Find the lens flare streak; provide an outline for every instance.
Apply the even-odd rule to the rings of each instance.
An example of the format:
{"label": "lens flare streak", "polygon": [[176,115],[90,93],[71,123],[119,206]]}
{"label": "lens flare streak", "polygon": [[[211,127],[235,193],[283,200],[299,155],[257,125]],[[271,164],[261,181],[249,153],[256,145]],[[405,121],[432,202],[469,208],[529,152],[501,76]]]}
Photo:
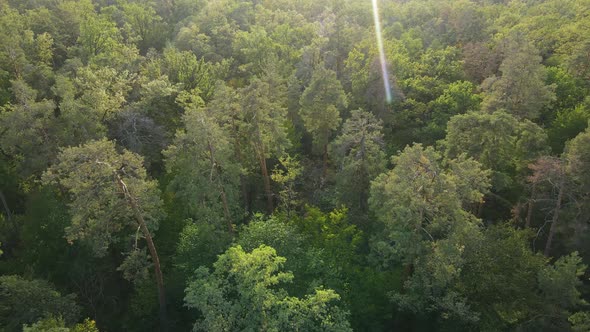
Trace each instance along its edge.
{"label": "lens flare streak", "polygon": [[391,103],[392,99],[391,89],[390,84],[389,77],[383,43],[381,31],[381,27],[379,14],[377,0],[372,0],[373,12],[375,29],[380,60],[382,74],[385,92],[386,98],[387,103]]}

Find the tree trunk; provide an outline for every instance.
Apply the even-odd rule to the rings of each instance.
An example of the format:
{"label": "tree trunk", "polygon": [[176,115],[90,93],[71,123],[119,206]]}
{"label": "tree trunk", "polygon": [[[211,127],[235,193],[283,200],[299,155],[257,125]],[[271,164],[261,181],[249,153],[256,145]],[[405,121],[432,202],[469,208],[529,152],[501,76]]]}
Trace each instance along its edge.
{"label": "tree trunk", "polygon": [[[210,155],[210,163],[212,174],[214,171],[217,175],[217,183],[220,193],[222,201],[224,212],[224,216],[226,220],[228,228],[229,233],[233,235],[234,231],[231,220],[231,216],[229,210],[227,198],[223,185],[219,176],[220,175],[216,167],[216,161],[213,154],[213,148],[210,141],[208,141],[208,147]],[[213,181],[212,177],[210,180]]]}
{"label": "tree trunk", "polygon": [[530,228],[531,221],[532,217],[532,215],[536,193],[536,183],[532,184],[531,194],[530,201],[529,199],[527,213],[525,224],[525,228]]}
{"label": "tree trunk", "polygon": [[222,185],[220,183],[219,188],[220,186],[220,192],[224,210],[224,214],[226,219],[229,233],[232,235],[234,234],[234,229],[231,220],[231,218],[229,210],[227,198],[224,190]]}
{"label": "tree trunk", "polygon": [[556,225],[558,221],[559,214],[563,197],[564,191],[564,184],[562,179],[559,185],[559,191],[553,216],[549,233],[544,252],[544,256],[549,256],[552,242],[556,229]]}
{"label": "tree trunk", "polygon": [[159,301],[160,330],[164,332],[168,330],[166,306],[165,291],[162,272],[158,254],[150,232],[147,227],[145,221],[137,204],[134,198],[130,193],[126,185],[115,171],[117,181],[120,188],[124,194],[127,201],[134,212],[138,224],[146,240],[154,266],[156,280],[158,289]]}
{"label": "tree trunk", "polygon": [[5,211],[6,217],[7,220],[11,223],[13,230],[13,231],[16,235],[18,232],[18,227],[17,223],[13,220],[11,212],[4,195],[2,190],[0,190],[0,200],[2,203]]}
{"label": "tree trunk", "polygon": [[324,145],[323,160],[323,166],[322,175],[324,179],[327,175],[328,163],[328,144],[326,144]]}
{"label": "tree trunk", "polygon": [[[246,180],[245,176],[240,172],[240,181],[244,207],[244,209],[246,213],[250,213],[249,194],[247,187]],[[235,143],[234,141],[236,157],[238,161],[238,163],[242,166],[244,166],[243,159],[241,151],[241,147],[238,138],[235,138]]]}
{"label": "tree trunk", "polygon": [[259,161],[264,184],[264,188],[267,200],[267,212],[269,215],[273,213],[274,207],[272,193],[270,181],[270,177],[268,172],[265,155],[261,153],[259,153]]}

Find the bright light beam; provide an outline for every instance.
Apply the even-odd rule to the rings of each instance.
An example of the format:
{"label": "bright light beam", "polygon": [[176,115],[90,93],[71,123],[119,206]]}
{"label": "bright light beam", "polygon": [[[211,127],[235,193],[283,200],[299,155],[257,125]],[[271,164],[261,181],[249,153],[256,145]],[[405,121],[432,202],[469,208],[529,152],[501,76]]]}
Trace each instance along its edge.
{"label": "bright light beam", "polygon": [[387,103],[391,103],[392,99],[391,89],[390,85],[389,76],[387,69],[386,59],[382,40],[381,29],[379,13],[378,9],[377,0],[372,0],[373,12],[375,28],[376,35],[379,53],[382,74]]}

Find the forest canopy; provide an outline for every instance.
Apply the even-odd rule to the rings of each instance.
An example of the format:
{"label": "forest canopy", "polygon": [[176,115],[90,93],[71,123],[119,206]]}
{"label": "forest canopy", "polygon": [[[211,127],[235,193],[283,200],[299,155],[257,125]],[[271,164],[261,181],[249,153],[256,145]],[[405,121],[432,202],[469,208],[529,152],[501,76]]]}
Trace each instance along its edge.
{"label": "forest canopy", "polygon": [[590,98],[590,0],[103,0],[0,0],[0,332],[25,331],[494,331],[590,331]]}

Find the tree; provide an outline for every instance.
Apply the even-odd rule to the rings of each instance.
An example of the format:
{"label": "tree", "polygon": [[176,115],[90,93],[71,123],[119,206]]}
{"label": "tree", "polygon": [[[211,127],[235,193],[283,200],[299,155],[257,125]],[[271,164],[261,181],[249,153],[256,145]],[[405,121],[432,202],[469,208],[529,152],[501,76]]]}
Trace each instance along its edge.
{"label": "tree", "polygon": [[215,64],[208,62],[203,58],[198,59],[193,53],[185,51],[180,51],[175,48],[166,48],[163,52],[162,57],[150,65],[150,70],[159,74],[157,75],[166,74],[172,83],[181,83],[185,91],[198,91],[200,97],[205,101],[210,101],[213,96],[216,81],[222,77],[225,69],[226,63],[222,62]]}
{"label": "tree", "polygon": [[429,242],[447,237],[465,227],[475,227],[479,222],[462,209],[464,204],[481,202],[484,194],[489,188],[489,171],[482,169],[478,162],[464,157],[452,161],[453,166],[448,169],[443,168],[441,155],[431,147],[424,148],[419,144],[404,149],[398,156],[391,158],[395,168],[380,175],[372,182],[369,203],[372,210],[386,226],[388,238],[393,241],[392,251],[398,259],[402,259],[404,263],[409,264],[425,250]]}
{"label": "tree", "polygon": [[433,142],[443,138],[448,122],[454,115],[467,113],[473,111],[478,111],[480,107],[481,95],[475,94],[476,86],[470,82],[464,81],[457,81],[448,85],[440,96],[427,104],[432,115],[424,130],[424,140],[426,141],[430,138]]}
{"label": "tree", "polygon": [[494,188],[498,190],[509,185],[510,177],[520,171],[526,170],[527,165],[548,150],[546,143],[546,134],[539,126],[527,120],[519,121],[514,117],[502,111],[498,111],[492,114],[472,112],[452,117],[448,124],[447,133],[445,140],[446,158],[454,158],[463,153],[475,159],[485,167],[494,171]]}
{"label": "tree", "polygon": [[473,310],[481,314],[477,326],[482,330],[516,327],[538,313],[541,301],[536,280],[539,272],[545,265],[547,260],[542,255],[532,251],[529,244],[530,232],[519,230],[508,224],[498,224],[487,228],[465,248],[465,263],[462,267],[460,280],[456,286],[457,290],[463,289],[463,293],[468,299]]}
{"label": "tree", "polygon": [[182,272],[184,278],[182,280],[183,288],[185,285],[185,280],[194,274],[195,267],[212,265],[223,252],[230,246],[233,239],[231,234],[224,230],[220,230],[217,226],[201,222],[202,223],[198,223],[188,218],[179,236],[174,257],[175,267]]}
{"label": "tree", "polygon": [[545,85],[546,71],[541,62],[541,58],[538,54],[538,50],[529,42],[513,36],[505,53],[505,57],[500,67],[501,77],[492,76],[481,83],[485,93],[482,105],[483,111],[492,112],[503,109],[516,117],[533,120],[539,117],[542,108],[555,99],[554,86]]}
{"label": "tree", "polygon": [[94,64],[100,66],[107,66],[119,68],[128,68],[138,57],[138,50],[132,45],[124,44],[121,32],[114,21],[110,19],[106,13],[97,14],[94,12],[81,14],[83,18],[79,23],[79,34],[77,40],[77,45],[72,47],[71,50],[75,55],[77,53],[86,64]]}
{"label": "tree", "polygon": [[0,277],[0,328],[10,331],[19,331],[23,324],[30,324],[35,322],[40,319],[50,316],[59,316],[69,323],[75,322],[79,318],[80,309],[75,301],[75,295],[71,294],[63,296],[50,284],[43,280],[28,280],[16,275],[5,275]]}
{"label": "tree", "polygon": [[[293,282],[283,285],[283,288],[293,296],[303,296],[309,292],[313,285],[324,284],[322,280],[317,280],[324,276],[324,269],[319,262],[324,262],[324,255],[317,249],[313,249],[309,240],[293,223],[293,219],[279,212],[270,217],[266,217],[262,215],[254,215],[247,225],[242,228],[237,239],[236,244],[240,245],[246,252],[250,252],[255,249],[263,245],[271,247],[277,252],[277,255],[286,259],[283,268],[288,271],[292,272],[294,276]],[[328,266],[325,270],[329,270]]]}
{"label": "tree", "polygon": [[319,65],[314,71],[310,84],[306,88],[300,98],[300,114],[306,129],[313,136],[314,144],[317,150],[322,149],[323,157],[323,175],[326,176],[328,164],[328,145],[331,134],[337,129],[341,122],[340,113],[347,105],[346,96],[341,84],[337,78],[335,72],[325,68]]}
{"label": "tree", "polygon": [[456,292],[450,287],[460,276],[464,260],[464,251],[469,242],[479,235],[479,220],[463,209],[464,205],[481,202],[485,193],[489,187],[489,172],[482,169],[480,164],[464,157],[451,161],[451,166],[445,169],[441,162],[442,156],[431,147],[423,148],[419,143],[406,149],[392,160],[395,166],[392,170],[380,175],[372,182],[369,203],[372,210],[378,217],[385,230],[383,236],[373,239],[373,249],[386,267],[395,262],[401,262],[406,268],[405,292],[392,294],[393,299],[401,307],[416,313],[433,311],[444,317],[453,317],[466,322],[477,321],[477,315],[470,310],[464,297]]}
{"label": "tree", "polygon": [[[565,198],[567,187],[564,161],[562,159],[553,157],[541,157],[534,163],[529,166],[534,173],[528,178],[535,188],[544,182],[550,185],[550,192],[557,191],[557,196],[555,200],[555,205],[551,212],[551,224],[544,251],[545,256],[549,256],[553,239],[556,232],[560,214]],[[529,219],[526,223],[530,223]]]}
{"label": "tree", "polygon": [[216,108],[204,107],[201,102],[185,94],[178,99],[186,99],[183,103],[186,110],[183,118],[185,130],[177,132],[174,143],[163,152],[166,157],[167,171],[173,178],[169,185],[180,201],[187,205],[190,216],[199,221],[214,224],[218,223],[218,219],[224,219],[229,233],[233,233],[235,220],[241,215],[239,205],[239,184],[241,172],[241,167],[234,159],[228,128],[215,117]]}
{"label": "tree", "polygon": [[529,230],[519,230],[508,224],[500,224],[486,228],[481,236],[473,240],[465,250],[465,263],[462,268],[460,281],[453,287],[467,297],[472,308],[481,315],[474,328],[478,330],[547,330],[556,331],[569,330],[568,317],[572,312],[584,304],[580,296],[581,277],[586,268],[576,253],[559,258],[551,265],[543,254],[532,252],[529,241],[533,233]]}
{"label": "tree", "polygon": [[351,116],[343,125],[342,131],[332,144],[332,150],[338,165],[337,189],[341,198],[341,202],[346,202],[348,207],[356,209],[361,212],[366,212],[367,206],[368,192],[370,181],[385,170],[385,155],[383,147],[382,121],[376,119],[373,114],[359,109],[351,112]]}
{"label": "tree", "polygon": [[566,158],[568,161],[567,170],[570,175],[571,173],[571,179],[576,182],[576,184],[580,193],[586,193],[590,192],[590,178],[586,171],[590,166],[590,127],[583,132],[579,134],[573,139],[567,143],[565,154]]}
{"label": "tree", "polygon": [[55,119],[54,114],[55,104],[50,100],[36,101],[37,92],[21,80],[12,81],[12,91],[16,102],[12,105],[3,106],[0,110],[0,122],[3,129],[0,139],[0,145],[4,154],[10,156],[14,164],[18,165],[18,170],[24,178],[39,174],[55,157],[60,140],[60,136],[63,129]]}
{"label": "tree", "polygon": [[562,153],[565,147],[566,142],[574,138],[586,129],[590,120],[590,97],[584,103],[578,105],[572,109],[561,109],[556,111],[555,118],[551,123],[551,127],[548,130],[549,142],[554,153]]}
{"label": "tree", "polygon": [[265,75],[262,79],[254,78],[249,85],[239,90],[241,114],[240,130],[250,146],[259,165],[264,185],[267,211],[270,215],[274,208],[273,196],[270,179],[270,174],[267,164],[267,159],[271,157],[279,157],[290,144],[287,137],[286,126],[285,91],[283,82],[271,71]]}
{"label": "tree", "polygon": [[157,13],[152,6],[146,3],[137,3],[131,2],[122,4],[122,10],[125,21],[124,30],[127,36],[128,42],[136,42],[138,47],[142,54],[145,54],[149,48],[162,49],[165,44],[168,33],[167,25]]}
{"label": "tree", "polygon": [[134,249],[128,257],[132,259],[137,256],[137,239],[140,231],[146,241],[154,267],[159,296],[161,326],[163,330],[167,328],[165,291],[159,257],[151,233],[157,229],[158,222],[163,216],[157,183],[148,179],[140,157],[128,151],[117,152],[114,142],[105,139],[98,141],[92,141],[82,146],[66,148],[58,155],[58,163],[49,168],[43,176],[44,183],[56,183],[70,195],[71,201],[69,205],[72,218],[72,225],[66,228],[66,236],[69,241],[85,239],[89,241],[98,256],[105,255],[110,244],[116,240],[115,236],[119,235],[127,228],[137,226]]}
{"label": "tree", "polygon": [[[132,84],[136,76],[128,71],[120,71],[111,67],[104,67],[98,68],[94,66],[84,66],[76,70],[76,75],[73,80],[74,90],[74,94],[79,97],[78,101],[83,108],[93,117],[95,122],[102,122],[112,119],[127,104],[128,94],[132,88]],[[68,89],[66,81],[63,81],[64,89]],[[65,90],[64,98],[70,97]]]}
{"label": "tree", "polygon": [[236,53],[241,63],[239,67],[240,71],[253,75],[257,75],[263,72],[266,67],[268,66],[269,62],[276,58],[276,53],[275,48],[279,47],[272,41],[264,27],[257,25],[253,25],[249,31],[238,31],[236,34],[233,45]]}
{"label": "tree", "polygon": [[336,305],[340,297],[331,289],[316,289],[314,293],[303,298],[291,297],[280,286],[293,280],[293,273],[281,271],[286,258],[278,256],[272,247],[261,246],[248,253],[238,245],[227,250],[214,265],[214,271],[210,272],[204,267],[199,268],[186,290],[185,302],[189,306],[199,310],[204,317],[197,321],[194,327],[194,331],[245,331],[252,330],[265,331],[288,330],[341,331],[351,331],[346,319],[347,313]]}
{"label": "tree", "polygon": [[576,250],[581,252],[583,256],[587,255],[586,234],[590,204],[590,178],[586,171],[590,165],[590,151],[589,147],[590,139],[590,130],[586,129],[586,131],[579,134],[573,139],[567,143],[566,150],[562,156],[565,161],[566,182],[567,208],[563,219],[568,221],[561,230],[562,236],[562,245],[569,250]]}
{"label": "tree", "polygon": [[299,195],[295,189],[296,180],[301,176],[302,170],[302,166],[298,160],[288,155],[279,158],[279,164],[276,165],[271,175],[271,179],[283,188],[279,191],[279,199],[281,207],[290,215],[301,203]]}

